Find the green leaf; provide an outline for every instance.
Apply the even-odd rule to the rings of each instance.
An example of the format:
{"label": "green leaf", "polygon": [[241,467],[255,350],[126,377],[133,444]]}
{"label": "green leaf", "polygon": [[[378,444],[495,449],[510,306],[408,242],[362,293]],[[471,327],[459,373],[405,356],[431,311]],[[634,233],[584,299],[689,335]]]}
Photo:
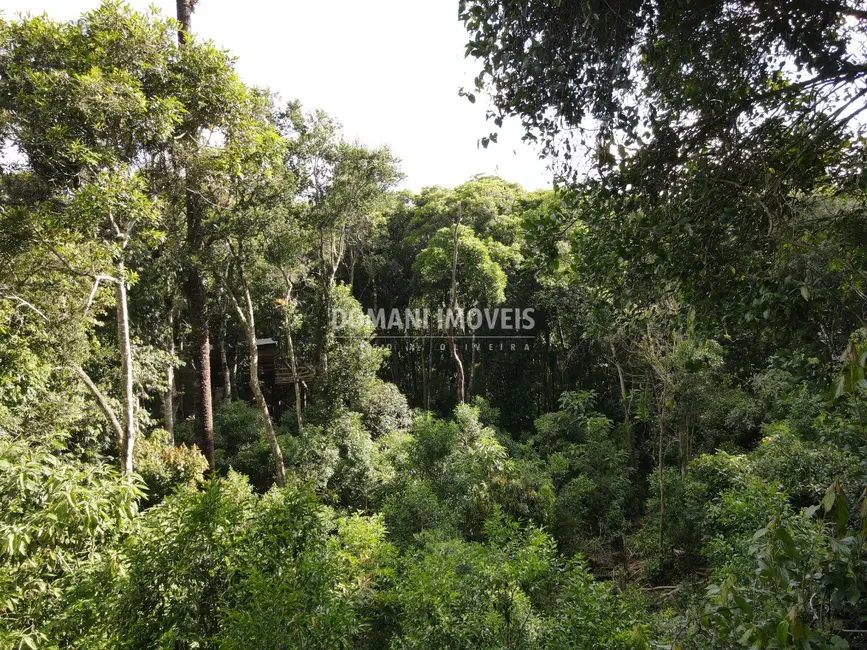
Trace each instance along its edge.
{"label": "green leaf", "polygon": [[779,622],[776,629],[776,639],[778,643],[781,647],[788,647],[789,627],[789,622],[784,619]]}

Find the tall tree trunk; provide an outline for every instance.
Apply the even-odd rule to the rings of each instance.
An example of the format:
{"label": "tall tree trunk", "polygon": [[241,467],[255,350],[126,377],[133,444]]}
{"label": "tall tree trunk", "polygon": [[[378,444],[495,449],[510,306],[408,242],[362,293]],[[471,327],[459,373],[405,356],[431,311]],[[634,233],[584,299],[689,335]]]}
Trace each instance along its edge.
{"label": "tall tree trunk", "polygon": [[[188,168],[185,177],[185,205],[187,225],[185,281],[183,285],[190,317],[191,363],[193,372],[194,434],[195,440],[207,460],[211,471],[215,470],[213,429],[213,410],[211,386],[210,347],[207,295],[201,265],[200,257],[205,248],[203,226],[204,207],[192,188],[193,181]],[[183,45],[191,36],[191,16],[197,0],[176,0],[177,19],[180,24],[177,41]],[[192,144],[195,148],[195,137]]]}
{"label": "tall tree trunk", "polygon": [[294,381],[293,386],[293,390],[295,397],[295,405],[296,417],[299,434],[302,432],[303,427],[301,397],[300,390],[301,389],[296,360],[292,335],[289,329],[286,335],[290,360],[290,367]]}
{"label": "tall tree trunk", "polygon": [[[659,554],[661,563],[664,559],[665,501],[664,466],[663,462],[664,456],[664,417],[660,410],[658,457],[658,466],[659,482],[658,486],[659,502],[659,528],[658,532],[659,540]],[[665,408],[664,400],[661,408]]]}
{"label": "tall tree trunk", "polygon": [[325,232],[320,229],[319,238],[320,257],[319,264],[320,285],[322,293],[321,299],[318,305],[320,325],[317,329],[316,352],[316,371],[317,379],[324,385],[328,371],[327,349],[330,342],[329,337],[331,325],[330,303],[331,295],[331,276],[326,258],[325,245]]}
{"label": "tall tree trunk", "polygon": [[176,5],[177,19],[180,24],[180,28],[178,31],[178,42],[182,44],[186,43],[190,36],[191,32],[191,17],[196,0],[176,0]]}
{"label": "tall tree trunk", "polygon": [[227,290],[245,331],[247,340],[249,360],[249,385],[256,404],[260,411],[269,445],[275,465],[275,477],[277,485],[281,487],[285,486],[286,479],[283,455],[276,437],[268,406],[261,388],[258,375],[258,348],[256,343],[255,314],[251,294],[244,278],[240,264],[237,265],[240,278],[240,282],[244,292],[244,307],[240,304],[231,290]]}
{"label": "tall tree trunk", "polygon": [[633,432],[629,399],[624,372],[618,360],[615,346],[612,341],[610,345],[612,360],[615,366],[618,378],[621,405],[624,413],[625,438],[626,448],[629,454],[632,454],[634,447]]}
{"label": "tall tree trunk", "polygon": [[471,357],[469,365],[469,374],[466,391],[467,393],[467,399],[471,398],[472,394],[475,377],[475,330],[473,330],[471,336]]}
{"label": "tall tree trunk", "polygon": [[428,411],[428,388],[427,365],[427,357],[425,347],[425,337],[421,338],[420,351],[419,355],[421,364],[422,397],[423,410]]}
{"label": "tall tree trunk", "polygon": [[249,383],[254,399],[261,414],[271,452],[275,463],[275,476],[277,485],[283,487],[286,481],[284,463],[282,453],[278,443],[266,400],[262,391],[258,376],[258,349],[256,343],[256,336],[253,321],[252,303],[248,291],[247,296],[249,323],[246,328],[249,358]]}
{"label": "tall tree trunk", "polygon": [[289,275],[285,269],[281,269],[287,289],[287,292],[284,305],[284,324],[286,332],[287,347],[289,355],[290,367],[293,379],[293,389],[295,396],[295,409],[299,435],[302,431],[303,424],[302,417],[301,396],[300,392],[301,388],[298,376],[297,362],[294,348],[294,344],[292,334],[292,324],[289,311],[290,307],[293,307],[292,298],[292,292],[293,286]]}
{"label": "tall tree trunk", "polygon": [[118,275],[116,285],[116,306],[118,339],[121,367],[121,384],[124,434],[121,455],[123,472],[130,475],[133,471],[133,454],[135,439],[135,434],[133,373],[126,286],[124,274],[124,265],[122,261],[118,265]]}
{"label": "tall tree trunk", "polygon": [[285,269],[279,269],[283,274],[283,280],[286,284],[286,301],[283,306],[284,312],[284,326],[286,329],[286,346],[289,351],[289,368],[292,372],[292,379],[295,383],[292,386],[295,396],[295,417],[298,421],[298,433],[300,434],[304,424],[301,419],[301,381],[298,377],[298,364],[295,355],[295,344],[292,340],[292,324],[289,312],[290,307],[294,309],[292,301],[292,281]]}
{"label": "tall tree trunk", "polygon": [[174,360],[175,354],[176,327],[175,302],[173,297],[170,305],[168,317],[169,321],[169,341],[168,350],[173,359],[169,364],[166,370],[167,388],[163,397],[163,424],[166,431],[168,432],[171,444],[174,444],[175,397],[176,393]]}
{"label": "tall tree trunk", "polygon": [[457,393],[458,403],[461,404],[465,402],[465,380],[463,364],[456,346],[454,334],[454,318],[457,312],[456,287],[457,282],[456,277],[458,253],[460,215],[455,223],[453,238],[453,255],[452,266],[449,310],[452,318],[447,321],[447,332],[450,350],[457,372]]}
{"label": "tall tree trunk", "polygon": [[219,336],[219,349],[221,366],[223,377],[223,400],[229,403],[232,399],[232,382],[225,342],[226,328],[225,317],[222,315]]}
{"label": "tall tree trunk", "polygon": [[239,354],[237,347],[233,348],[233,358],[231,372],[231,381],[233,386],[238,386]]}
{"label": "tall tree trunk", "polygon": [[203,219],[201,202],[189,188],[186,193],[187,233],[187,253],[186,276],[184,285],[189,313],[190,325],[191,356],[194,384],[194,409],[195,417],[194,430],[196,442],[205,456],[212,472],[215,468],[213,430],[213,414],[210,359],[210,339],[207,295],[200,263],[200,257],[204,249]]}
{"label": "tall tree trunk", "polygon": [[425,409],[426,411],[430,410],[431,406],[432,379],[433,375],[433,350],[434,342],[433,334],[431,331],[431,336],[428,347],[428,353],[426,361],[427,365],[427,387],[425,397]]}

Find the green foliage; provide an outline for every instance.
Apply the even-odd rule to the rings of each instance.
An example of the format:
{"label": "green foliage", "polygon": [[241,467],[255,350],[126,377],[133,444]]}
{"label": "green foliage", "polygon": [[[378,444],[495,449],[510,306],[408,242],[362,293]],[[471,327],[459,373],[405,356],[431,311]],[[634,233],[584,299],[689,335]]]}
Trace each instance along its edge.
{"label": "green foliage", "polygon": [[850,498],[856,498],[863,488],[865,477],[861,458],[832,445],[803,440],[794,435],[784,423],[774,423],[766,428],[765,435],[759,447],[751,456],[751,469],[759,476],[770,482],[781,486],[797,508],[816,504],[830,484],[839,483],[845,486]]}
{"label": "green foliage", "polygon": [[382,482],[382,463],[377,445],[362,425],[361,415],[352,413],[342,415],[331,422],[327,434],[330,441],[337,449],[337,461],[327,484],[328,488],[334,492],[340,503],[355,508],[367,510],[371,501],[375,496]]}
{"label": "green foliage", "polygon": [[[230,55],[192,36],[178,40],[175,22],[111,1],[69,23],[33,16],[0,21],[0,144],[5,151],[0,186],[0,646],[23,648],[673,648],[844,648],[860,644],[864,621],[866,353],[864,211],[864,41],[867,16],[861,2],[718,3],[465,0],[458,9],[482,68],[474,89],[492,94],[495,127],[512,113],[553,158],[559,189],[531,193],[496,177],[478,176],[457,187],[391,192],[401,176],[393,153],[346,140],[336,119],[241,84]],[[493,320],[449,353],[433,326],[416,326],[402,345],[382,346],[366,308],[435,310],[453,302],[459,315],[475,307],[534,310],[513,351],[476,341],[515,332]],[[203,366],[211,340],[216,376],[234,390],[214,411],[215,472],[205,480],[206,461],[192,443],[207,443]],[[124,423],[137,432],[133,472],[123,478],[109,467]],[[256,369],[249,348],[257,337],[273,337]],[[467,393],[455,400],[455,355],[461,361]],[[283,449],[287,487],[276,467]]]}
{"label": "green foliage", "polygon": [[711,648],[723,639],[739,638],[741,644],[764,648],[774,647],[785,648],[847,648],[841,621],[856,620],[863,599],[858,585],[865,566],[862,555],[863,531],[846,531],[842,528],[833,536],[827,524],[810,518],[809,514],[798,516],[777,514],[754,534],[745,552],[745,566],[736,568],[727,564],[718,575],[719,583],[710,585],[703,619],[710,624],[696,635]]}
{"label": "green foliage", "polygon": [[374,329],[372,323],[363,312],[359,303],[351,294],[349,287],[341,284],[333,288],[329,296],[329,305],[332,314],[341,314],[339,325],[333,333],[334,339],[328,343],[327,349],[329,369],[326,385],[321,387],[325,407],[336,411],[342,408],[349,409],[357,412],[362,410],[363,401],[372,387],[377,372],[388,353],[387,349],[373,345],[370,341]]}
{"label": "green foliage", "polygon": [[[485,305],[495,305],[504,301],[507,278],[500,265],[492,258],[491,243],[480,240],[472,229],[466,226],[458,225],[457,230],[457,266],[459,270],[460,294],[458,298],[459,304],[470,305],[474,299]],[[434,304],[448,304],[448,296],[450,287],[455,235],[454,229],[446,227],[439,230],[431,239],[427,247],[417,255],[413,268],[434,300]]]}
{"label": "green foliage", "polygon": [[554,541],[538,528],[523,529],[496,513],[486,525],[486,543],[429,539],[423,547],[406,558],[405,567],[396,585],[395,600],[400,613],[401,629],[394,646],[400,648],[594,648],[599,647],[628,648],[634,621],[605,585],[594,583],[579,563],[563,564],[556,555]]}
{"label": "green foliage", "polygon": [[410,410],[406,398],[395,385],[378,379],[372,379],[363,387],[359,405],[361,411],[364,425],[374,438],[379,438],[390,433],[404,431],[411,425],[412,420]]}
{"label": "green foliage", "polygon": [[129,567],[128,576],[118,582],[113,632],[119,644],[153,647],[202,645],[232,648],[249,647],[273,648],[302,645],[317,648],[352,647],[354,637],[363,631],[362,613],[369,608],[372,591],[383,576],[391,550],[383,541],[384,529],[379,519],[337,517],[322,507],[310,491],[297,487],[275,489],[259,498],[241,476],[232,473],[228,478],[210,482],[202,493],[184,488],[145,514],[138,535],[129,541],[125,552]]}
{"label": "green foliage", "polygon": [[189,448],[182,444],[178,447],[169,444],[167,432],[156,430],[149,437],[137,439],[135,450],[135,466],[147,489],[147,504],[154,504],[163,500],[179,486],[197,486],[202,482],[208,466],[207,461],[197,448]]}
{"label": "green foliage", "polygon": [[115,561],[113,547],[125,532],[129,530],[138,510],[137,500],[144,495],[138,478],[121,478],[116,471],[101,462],[83,462],[58,450],[0,437],[0,501],[3,505],[3,517],[0,526],[2,553],[0,559],[0,639],[5,647],[34,647],[47,641],[58,643],[65,634],[54,623],[75,593],[77,580],[94,567]]}

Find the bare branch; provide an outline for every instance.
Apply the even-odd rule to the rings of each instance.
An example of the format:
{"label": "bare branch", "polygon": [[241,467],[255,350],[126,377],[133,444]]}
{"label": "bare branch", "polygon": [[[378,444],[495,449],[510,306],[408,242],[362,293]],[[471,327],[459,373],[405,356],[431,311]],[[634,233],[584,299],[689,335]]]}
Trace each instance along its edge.
{"label": "bare branch", "polygon": [[124,431],[118,419],[103,393],[99,389],[96,385],[83,369],[77,365],[68,367],[79,376],[95,398],[98,404],[114,430],[117,441],[119,453],[123,450]]}
{"label": "bare branch", "polygon": [[32,304],[19,296],[13,294],[9,294],[0,296],[0,298],[17,301],[19,307],[26,307],[30,309],[40,316],[45,322],[49,322],[50,319],[40,310]]}

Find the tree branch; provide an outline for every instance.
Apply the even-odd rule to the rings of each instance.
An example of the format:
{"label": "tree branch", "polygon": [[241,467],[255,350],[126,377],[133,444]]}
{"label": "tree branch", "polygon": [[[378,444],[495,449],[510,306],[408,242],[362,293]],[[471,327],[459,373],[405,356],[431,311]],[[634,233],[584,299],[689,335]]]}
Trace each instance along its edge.
{"label": "tree branch", "polygon": [[90,391],[96,400],[114,430],[117,440],[119,453],[122,453],[123,448],[124,434],[123,428],[106,398],[96,385],[83,369],[77,365],[68,367],[79,376]]}

